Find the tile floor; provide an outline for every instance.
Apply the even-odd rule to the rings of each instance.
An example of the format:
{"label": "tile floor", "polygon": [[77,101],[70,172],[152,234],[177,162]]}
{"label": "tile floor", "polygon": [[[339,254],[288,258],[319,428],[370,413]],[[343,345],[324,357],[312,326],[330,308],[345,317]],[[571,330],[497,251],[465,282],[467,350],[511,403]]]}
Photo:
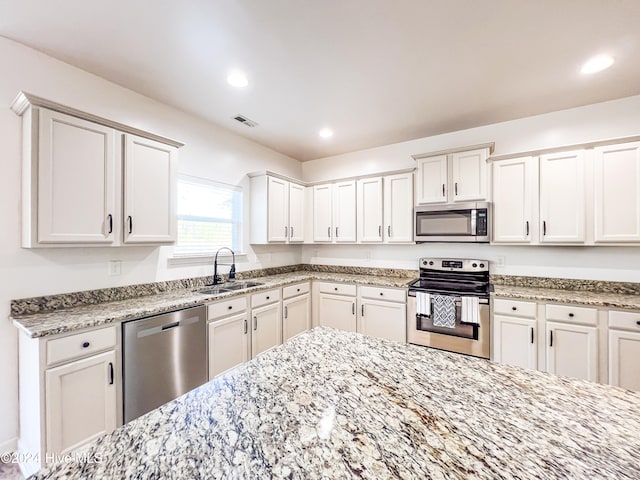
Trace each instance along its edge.
{"label": "tile floor", "polygon": [[24,476],[22,475],[18,464],[12,463],[6,463],[0,462],[0,480],[24,480]]}

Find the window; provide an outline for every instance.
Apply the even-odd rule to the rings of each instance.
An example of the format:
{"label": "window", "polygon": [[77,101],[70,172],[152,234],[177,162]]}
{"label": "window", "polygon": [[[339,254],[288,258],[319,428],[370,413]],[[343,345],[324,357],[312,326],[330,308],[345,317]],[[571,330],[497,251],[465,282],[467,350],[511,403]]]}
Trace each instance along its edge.
{"label": "window", "polygon": [[178,179],[178,210],[177,243],[174,249],[175,256],[200,256],[213,255],[220,247],[228,247],[237,252],[242,251],[242,192],[241,188],[195,177],[180,175]]}

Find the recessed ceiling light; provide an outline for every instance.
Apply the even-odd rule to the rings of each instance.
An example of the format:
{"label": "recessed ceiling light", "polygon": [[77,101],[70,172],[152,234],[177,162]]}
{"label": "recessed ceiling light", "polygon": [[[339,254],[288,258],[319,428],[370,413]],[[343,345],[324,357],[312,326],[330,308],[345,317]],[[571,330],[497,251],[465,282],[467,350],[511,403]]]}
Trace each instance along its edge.
{"label": "recessed ceiling light", "polygon": [[243,72],[238,71],[234,71],[229,74],[227,78],[227,82],[231,85],[240,88],[248,86],[248,80],[246,76]]}
{"label": "recessed ceiling light", "polygon": [[333,136],[333,132],[331,129],[327,128],[324,128],[319,131],[319,136],[323,138],[329,138]]}
{"label": "recessed ceiling light", "polygon": [[606,55],[598,55],[588,60],[583,66],[580,73],[587,74],[591,74],[599,72],[608,68],[615,62],[612,56]]}

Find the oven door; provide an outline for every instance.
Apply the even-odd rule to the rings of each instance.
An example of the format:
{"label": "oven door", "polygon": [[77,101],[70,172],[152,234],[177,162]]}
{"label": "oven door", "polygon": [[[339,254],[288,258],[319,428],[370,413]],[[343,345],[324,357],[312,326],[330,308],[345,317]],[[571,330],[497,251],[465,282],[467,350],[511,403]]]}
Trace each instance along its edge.
{"label": "oven door", "polygon": [[479,325],[460,323],[461,312],[460,301],[456,302],[456,319],[455,328],[439,327],[433,327],[432,318],[416,314],[416,300],[414,291],[409,291],[408,295],[407,316],[407,334],[409,343],[437,348],[444,350],[485,358],[490,358],[490,312],[489,299],[480,299],[479,314]]}

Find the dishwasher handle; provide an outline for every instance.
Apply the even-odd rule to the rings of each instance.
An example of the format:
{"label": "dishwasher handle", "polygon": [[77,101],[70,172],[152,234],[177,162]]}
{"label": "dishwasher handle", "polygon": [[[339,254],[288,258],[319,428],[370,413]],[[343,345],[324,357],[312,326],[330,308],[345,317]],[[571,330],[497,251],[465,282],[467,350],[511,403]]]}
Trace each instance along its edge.
{"label": "dishwasher handle", "polygon": [[171,330],[177,327],[187,326],[191,324],[196,323],[200,320],[198,316],[194,316],[178,321],[171,322],[160,326],[155,326],[141,330],[137,331],[137,337],[140,338],[161,333]]}
{"label": "dishwasher handle", "polygon": [[180,326],[180,322],[174,322],[162,326],[161,328],[162,330],[163,331],[174,328]]}

